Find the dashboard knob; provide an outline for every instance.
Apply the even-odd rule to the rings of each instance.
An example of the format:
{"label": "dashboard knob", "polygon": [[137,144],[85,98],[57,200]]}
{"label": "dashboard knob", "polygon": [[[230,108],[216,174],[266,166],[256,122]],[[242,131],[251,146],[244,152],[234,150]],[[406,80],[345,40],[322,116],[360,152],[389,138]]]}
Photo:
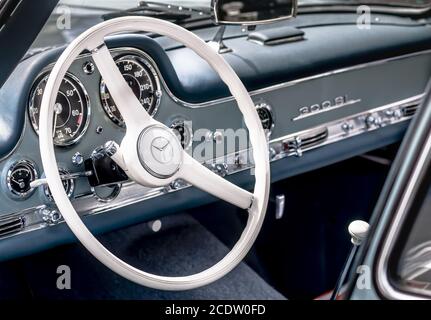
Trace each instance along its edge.
{"label": "dashboard knob", "polygon": [[72,163],[76,166],[80,166],[82,163],[83,165],[84,159],[81,153],[77,152],[72,156]]}
{"label": "dashboard knob", "polygon": [[43,208],[39,210],[43,220],[44,221],[49,224],[57,224],[62,218],[61,214],[56,210],[55,209]]}
{"label": "dashboard knob", "polygon": [[210,169],[214,172],[223,177],[227,175],[228,173],[228,168],[227,164],[223,163],[218,163],[216,164],[212,164],[210,165]]}
{"label": "dashboard knob", "polygon": [[398,109],[394,111],[394,118],[398,120],[399,119],[403,116],[401,115],[403,115],[401,110]]}
{"label": "dashboard knob", "polygon": [[382,117],[378,116],[380,117],[376,117],[374,123],[375,125],[379,127],[383,126],[383,121]]}
{"label": "dashboard knob", "polygon": [[371,127],[371,126],[375,125],[375,117],[371,115],[367,116],[365,119],[365,123],[367,127]]}
{"label": "dashboard knob", "polygon": [[353,124],[352,124],[348,122],[344,122],[341,126],[342,130],[346,133],[349,133],[353,128]]}

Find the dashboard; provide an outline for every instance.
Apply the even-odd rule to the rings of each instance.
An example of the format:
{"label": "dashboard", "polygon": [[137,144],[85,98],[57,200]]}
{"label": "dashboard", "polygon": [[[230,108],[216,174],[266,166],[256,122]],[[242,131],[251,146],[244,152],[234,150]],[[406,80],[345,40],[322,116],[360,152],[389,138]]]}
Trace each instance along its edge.
{"label": "dashboard", "polygon": [[[387,25],[376,28],[372,36],[362,33],[353,25],[304,28],[305,40],[268,46],[248,41],[248,34],[232,37],[225,42],[233,51],[225,56],[249,89],[268,139],[273,181],[304,172],[399,141],[421,102],[425,86],[431,74],[431,33],[428,25],[407,28]],[[61,85],[55,108],[53,137],[64,186],[75,207],[93,231],[100,232],[214,201],[212,197],[194,189],[180,180],[161,188],[152,189],[141,186],[124,178],[114,182],[101,174],[94,183],[94,163],[104,157],[103,145],[108,141],[120,142],[127,129],[90,55],[84,52],[73,63]],[[71,241],[73,237],[66,227],[45,183],[38,145],[38,118],[41,99],[49,72],[64,48],[54,48],[23,60],[0,91],[0,105],[6,107],[6,114],[1,116],[0,151],[0,259],[7,259]],[[221,81],[206,63],[189,50],[164,38],[151,38],[144,35],[120,35],[109,39],[108,44],[118,67],[132,90],[148,113],[174,130],[185,150],[193,150],[199,143],[214,149],[223,138],[226,130],[245,128],[240,112]],[[242,161],[249,158],[251,150],[246,146],[235,146],[235,152],[209,155],[203,161],[211,170],[244,187],[250,187],[254,179],[249,173],[253,165]],[[354,36],[351,44],[347,49],[339,34]],[[362,37],[368,37],[369,42],[364,51],[359,50]],[[322,32],[330,39],[323,45]],[[26,246],[27,241],[34,241],[34,246]]]}

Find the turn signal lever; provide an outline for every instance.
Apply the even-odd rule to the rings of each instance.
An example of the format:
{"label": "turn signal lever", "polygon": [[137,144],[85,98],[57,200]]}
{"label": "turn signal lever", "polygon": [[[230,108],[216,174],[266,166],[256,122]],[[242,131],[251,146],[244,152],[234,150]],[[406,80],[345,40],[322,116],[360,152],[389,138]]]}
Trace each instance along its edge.
{"label": "turn signal lever", "polygon": [[[92,171],[86,171],[84,172],[79,172],[61,175],[60,176],[61,180],[68,180],[75,179],[83,177],[89,177],[92,175]],[[35,188],[48,184],[46,177],[32,181],[30,184],[30,188]]]}
{"label": "turn signal lever", "polygon": [[[116,184],[125,181],[129,179],[127,175],[115,161],[110,158],[117,153],[118,146],[114,141],[109,141],[103,145],[97,148],[93,151],[89,159],[84,161],[85,171],[83,172],[78,172],[60,175],[61,180],[68,180],[87,177],[91,187],[96,187],[102,185]],[[47,185],[48,183],[46,177],[32,181],[30,184],[30,188],[37,188],[43,185]]]}

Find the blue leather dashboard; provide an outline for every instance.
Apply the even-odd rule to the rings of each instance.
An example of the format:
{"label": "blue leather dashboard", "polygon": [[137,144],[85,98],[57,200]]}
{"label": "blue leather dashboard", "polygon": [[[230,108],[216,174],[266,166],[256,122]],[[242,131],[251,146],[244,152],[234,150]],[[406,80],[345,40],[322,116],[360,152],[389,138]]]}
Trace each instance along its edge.
{"label": "blue leather dashboard", "polygon": [[[360,30],[353,24],[306,27],[304,41],[275,46],[263,46],[247,41],[246,35],[226,40],[226,44],[235,51],[224,56],[238,74],[249,90],[255,90],[279,83],[350,66],[431,48],[431,25],[421,24],[405,26],[399,25],[373,25],[371,30]],[[184,101],[192,103],[200,103],[228,96],[228,90],[208,64],[188,49],[180,47],[166,51],[157,43],[167,41],[163,38],[152,39],[141,35],[131,35],[129,36],[117,36],[109,42],[112,47],[124,46],[135,47],[145,50],[156,62],[169,88],[175,96]],[[42,68],[55,60],[63,50],[59,48],[40,54],[21,63],[0,91],[0,104],[4,111],[0,115],[0,122],[2,126],[0,133],[0,158],[4,157],[14,148],[22,132],[26,103],[31,85]]]}
{"label": "blue leather dashboard", "polygon": [[[425,21],[413,21],[407,18],[379,15],[380,23],[373,24],[370,30],[359,29],[354,22],[355,15],[347,14],[327,15],[316,14],[261,28],[299,27],[305,32],[305,40],[270,46],[265,46],[247,40],[248,32],[243,32],[238,28],[228,28],[226,45],[234,51],[224,55],[247,87],[256,103],[268,102],[272,107],[276,123],[270,139],[273,154],[272,177],[274,181],[314,169],[399,141],[402,137],[412,114],[403,112],[417,107],[426,84],[431,75],[431,26]],[[242,118],[224,85],[208,64],[188,49],[166,38],[136,34],[111,37],[107,42],[110,48],[137,49],[151,57],[164,83],[162,101],[156,119],[169,125],[173,115],[180,115],[192,120],[199,127],[212,129],[243,127]],[[42,169],[37,146],[37,136],[28,122],[27,105],[32,86],[38,75],[58,58],[64,47],[48,50],[23,60],[0,90],[0,162],[1,180],[10,162],[23,156],[29,157]],[[179,210],[211,202],[216,199],[190,188],[143,200],[128,202],[123,198],[116,207],[111,203],[101,220],[95,215],[85,218],[94,232],[102,232]],[[79,78],[87,88],[92,102],[92,123],[82,142],[69,148],[58,150],[61,161],[68,164],[73,153],[80,150],[86,156],[98,145],[103,144],[110,133],[119,139],[124,132],[115,127],[106,117],[101,107],[99,93],[100,77],[97,72],[91,78],[82,72],[82,62],[91,58],[81,56],[72,67],[72,73]],[[63,224],[48,227],[41,224],[27,232],[0,240],[0,260],[29,253],[74,240]],[[25,201],[18,202],[7,198],[3,189],[0,198],[0,217],[12,214],[18,215],[28,209],[37,216],[36,208],[45,204],[43,197],[33,196]],[[252,181],[249,174],[241,172],[228,177],[238,184],[249,188]],[[323,137],[320,145],[308,145],[303,157],[300,140],[315,139],[314,132]],[[210,39],[215,28],[195,31],[205,40]],[[383,122],[368,123],[367,115],[383,117]],[[104,125],[104,135],[95,134],[96,125]],[[33,247],[22,239],[36,240]],[[342,105],[337,105],[339,97],[343,99]],[[276,148],[286,148],[282,153]],[[78,185],[83,191],[86,186]]]}

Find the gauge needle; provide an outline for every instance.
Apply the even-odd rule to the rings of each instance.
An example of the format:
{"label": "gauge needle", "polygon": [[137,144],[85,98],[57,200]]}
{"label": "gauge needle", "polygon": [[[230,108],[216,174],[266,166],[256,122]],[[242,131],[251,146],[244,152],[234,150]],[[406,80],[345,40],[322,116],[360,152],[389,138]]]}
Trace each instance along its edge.
{"label": "gauge needle", "polygon": [[18,186],[19,185],[20,188],[22,188],[26,185],[25,184],[24,182],[19,182],[17,181],[13,178],[11,178],[11,181],[15,182]]}
{"label": "gauge needle", "polygon": [[53,133],[53,137],[55,137],[55,133],[57,120],[58,115],[61,113],[62,109],[62,107],[60,103],[56,103],[54,106],[54,118]]}

